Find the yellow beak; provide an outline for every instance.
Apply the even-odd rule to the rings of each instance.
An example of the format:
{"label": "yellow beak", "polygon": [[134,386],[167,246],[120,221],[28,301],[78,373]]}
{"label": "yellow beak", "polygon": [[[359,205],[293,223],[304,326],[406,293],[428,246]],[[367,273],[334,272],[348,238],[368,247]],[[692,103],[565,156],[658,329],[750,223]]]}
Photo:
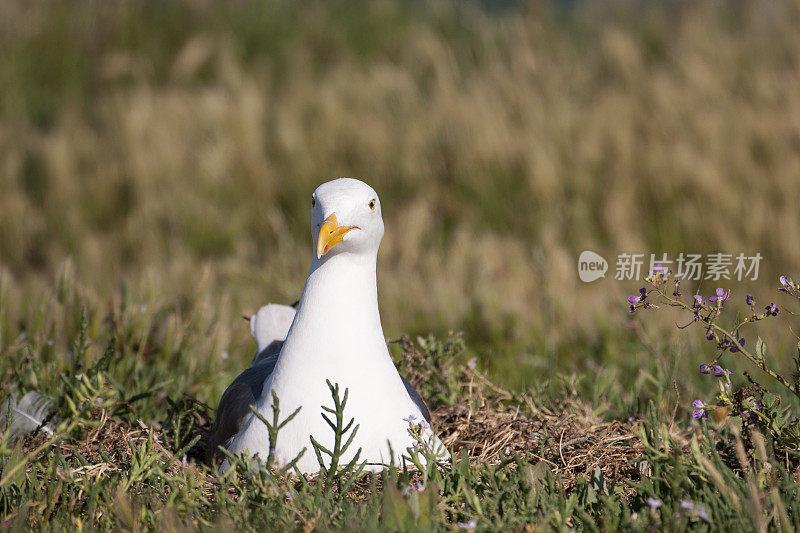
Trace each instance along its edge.
{"label": "yellow beak", "polygon": [[335,214],[331,214],[323,223],[320,228],[317,244],[316,254],[318,259],[325,255],[337,244],[342,241],[345,234],[354,229],[358,229],[358,226],[338,226],[337,220]]}

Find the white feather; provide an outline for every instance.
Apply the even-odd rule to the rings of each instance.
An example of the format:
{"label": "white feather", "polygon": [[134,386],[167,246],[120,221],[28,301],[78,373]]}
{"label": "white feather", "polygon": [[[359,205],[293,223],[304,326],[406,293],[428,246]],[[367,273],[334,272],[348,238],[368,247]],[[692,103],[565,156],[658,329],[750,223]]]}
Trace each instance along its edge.
{"label": "white feather", "polygon": [[36,430],[39,426],[49,435],[53,435],[53,430],[50,424],[42,425],[51,411],[52,400],[36,391],[30,391],[24,395],[21,401],[17,402],[13,393],[5,400],[0,408],[0,431],[4,432],[8,430],[12,437],[18,437]]}

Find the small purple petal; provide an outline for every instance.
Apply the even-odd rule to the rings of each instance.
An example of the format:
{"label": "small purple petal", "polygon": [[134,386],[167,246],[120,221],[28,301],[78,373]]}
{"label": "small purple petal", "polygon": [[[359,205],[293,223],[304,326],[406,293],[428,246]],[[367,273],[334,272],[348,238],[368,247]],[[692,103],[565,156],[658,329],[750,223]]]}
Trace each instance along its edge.
{"label": "small purple petal", "polygon": [[681,280],[677,279],[675,281],[675,290],[673,291],[673,295],[677,297],[679,297],[681,296],[680,289],[680,281]]}
{"label": "small purple petal", "polygon": [[698,517],[705,521],[708,521],[708,517],[707,512],[705,507],[702,504],[697,506],[697,513]]}
{"label": "small purple petal", "polygon": [[653,509],[657,509],[661,507],[663,503],[660,499],[649,497],[648,497],[646,501],[648,506]]}

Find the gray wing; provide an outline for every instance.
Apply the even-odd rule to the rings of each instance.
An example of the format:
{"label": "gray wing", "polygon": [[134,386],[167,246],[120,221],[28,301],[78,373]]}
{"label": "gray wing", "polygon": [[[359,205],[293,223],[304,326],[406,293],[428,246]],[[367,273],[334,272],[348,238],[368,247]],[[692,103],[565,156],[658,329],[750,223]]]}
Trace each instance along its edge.
{"label": "gray wing", "polygon": [[[218,405],[216,418],[212,426],[206,451],[206,459],[210,464],[218,451],[218,447],[226,444],[228,440],[241,431],[245,422],[250,414],[250,405],[254,405],[261,395],[265,381],[272,374],[284,341],[274,341],[256,356],[252,365],[239,375],[228,387],[223,394]],[[410,397],[428,423],[431,423],[430,411],[419,393],[407,379],[401,375],[401,379]]]}
{"label": "gray wing", "polygon": [[241,373],[228,387],[223,394],[218,405],[215,421],[212,426],[206,450],[206,460],[211,463],[218,451],[218,447],[227,443],[232,437],[243,429],[244,424],[251,412],[250,405],[255,405],[262,392],[264,383],[273,371],[283,343],[279,341],[275,341],[259,353],[254,364]]}
{"label": "gray wing", "polygon": [[[275,363],[284,343],[284,340],[273,340],[266,348],[256,355],[256,356],[251,364],[251,367],[259,364],[266,359],[273,358],[276,360],[272,362],[272,367],[274,368]],[[269,372],[271,374],[272,370],[271,368]],[[260,387],[259,389],[259,395],[260,393]]]}
{"label": "gray wing", "polygon": [[421,396],[418,392],[406,378],[401,375],[401,379],[410,397],[415,404],[420,410],[425,420],[430,424],[431,422],[431,415],[427,406]]}

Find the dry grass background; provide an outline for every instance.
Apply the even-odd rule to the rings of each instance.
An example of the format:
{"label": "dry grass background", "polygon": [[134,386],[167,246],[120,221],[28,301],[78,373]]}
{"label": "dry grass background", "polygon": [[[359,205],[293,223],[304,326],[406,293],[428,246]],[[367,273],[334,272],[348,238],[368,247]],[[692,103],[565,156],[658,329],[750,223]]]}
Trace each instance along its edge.
{"label": "dry grass background", "polygon": [[[464,329],[469,343],[503,382],[516,386],[553,371],[596,365],[639,367],[653,358],[626,326],[625,297],[639,286],[606,279],[589,285],[578,282],[575,265],[580,251],[591,248],[612,261],[619,252],[760,252],[764,257],[759,283],[732,284],[740,296],[774,290],[776,276],[800,266],[800,3],[793,1],[735,5],[688,2],[577,4],[573,8],[535,4],[487,11],[474,5],[369,3],[352,5],[257,3],[14,2],[0,3],[0,262],[1,322],[0,345],[12,344],[23,324],[35,321],[60,278],[76,280],[83,300],[104,308],[125,302],[132,314],[141,306],[174,309],[168,320],[178,322],[190,315],[204,334],[203,345],[191,345],[192,355],[221,374],[208,402],[251,355],[247,329],[239,317],[267,301],[292,302],[301,291],[310,258],[308,215],[310,192],[333,176],[361,176],[381,193],[388,228],[378,265],[382,314],[387,336]],[[671,373],[681,372],[671,352],[661,358]],[[159,335],[171,338],[169,323]]]}

